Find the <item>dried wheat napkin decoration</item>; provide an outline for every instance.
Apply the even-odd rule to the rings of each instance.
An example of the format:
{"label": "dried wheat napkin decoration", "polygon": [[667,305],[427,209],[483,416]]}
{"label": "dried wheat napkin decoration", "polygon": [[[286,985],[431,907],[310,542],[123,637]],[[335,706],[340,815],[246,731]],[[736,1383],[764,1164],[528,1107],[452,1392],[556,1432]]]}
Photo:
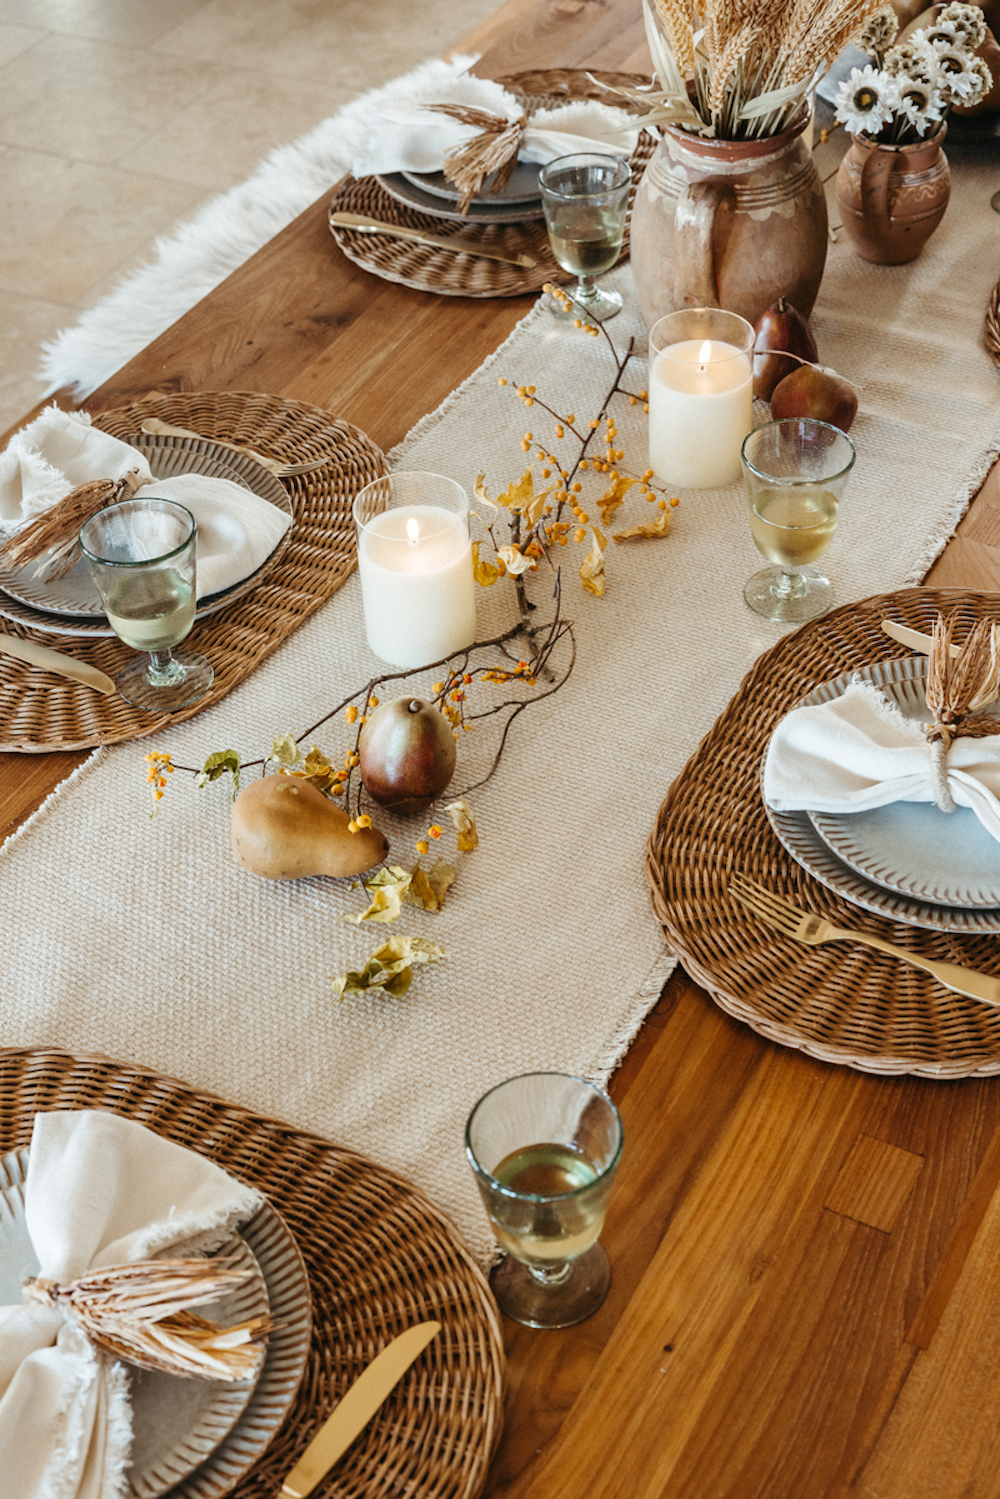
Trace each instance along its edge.
{"label": "dried wheat napkin decoration", "polygon": [[[4,1452],[3,1499],[125,1499],[132,1437],[131,1364],[186,1377],[239,1381],[259,1372],[267,1323],[264,1289],[237,1290],[244,1280],[261,1274],[236,1237],[236,1227],[259,1211],[263,1197],[199,1154],[164,1139],[139,1124],[99,1110],[60,1110],[36,1114],[23,1187],[23,1216],[11,1209],[20,1239],[5,1249],[28,1274],[20,1302],[0,1308],[0,1451]],[[222,1329],[192,1310],[236,1290],[237,1326]]]}
{"label": "dried wheat napkin decoration", "polygon": [[1000,729],[997,718],[981,711],[1000,697],[1000,633],[997,626],[986,620],[980,620],[954,656],[951,647],[955,621],[939,614],[934,626],[928,660],[926,699],[935,719],[924,728],[930,746],[937,804],[944,812],[952,812],[957,807],[947,784],[947,756],[954,739],[996,736]]}
{"label": "dried wheat napkin decoration", "polygon": [[116,480],[92,480],[79,485],[49,510],[35,519],[0,546],[0,550],[12,566],[21,567],[33,561],[39,562],[35,575],[43,579],[57,579],[68,573],[80,557],[79,532],[89,518],[108,505],[132,498],[139,488],[150,482],[135,467]]}

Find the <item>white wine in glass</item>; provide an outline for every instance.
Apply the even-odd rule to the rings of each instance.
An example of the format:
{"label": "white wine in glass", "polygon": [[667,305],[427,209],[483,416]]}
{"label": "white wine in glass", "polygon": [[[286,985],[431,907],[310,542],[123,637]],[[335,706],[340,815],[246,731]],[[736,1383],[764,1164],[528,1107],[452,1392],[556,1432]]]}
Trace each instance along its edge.
{"label": "white wine in glass", "polygon": [[595,152],[573,154],[557,158],[543,167],[538,177],[553,257],[562,268],[579,277],[576,285],[567,289],[575,304],[569,310],[556,298],[549,296],[548,308],[561,319],[583,318],[599,322],[614,316],[623,306],[620,294],[599,289],[591,278],[608,270],[617,262],[623,241],[631,180],[631,169],[623,158]]}
{"label": "white wine in glass", "polygon": [[175,502],[149,495],[107,506],[84,524],[79,541],[113,630],[126,644],[149,655],[129,664],[115,680],[119,693],[131,704],[155,712],[172,712],[202,697],[215,678],[211,664],[202,655],[173,649],[190,633],[196,613],[196,524],[189,510]]}
{"label": "white wine in glass", "polygon": [[491,1285],[503,1312],[525,1325],[550,1328],[570,1326],[591,1315],[602,1304],[610,1283],[610,1266],[598,1240],[622,1147],[622,1123],[613,1102],[603,1090],[580,1078],[560,1073],[531,1073],[505,1081],[487,1092],[474,1107],[466,1128],[466,1152],[497,1240],[507,1257],[493,1271]]}
{"label": "white wine in glass", "polygon": [[744,588],[744,599],[756,613],[779,622],[801,623],[827,611],[834,601],[831,581],[810,565],[825,553],[834,537],[839,508],[855,459],[854,445],[842,430],[813,418],[790,418],[756,427],[744,440],[741,455],[753,540],[761,554],[773,564],[752,576]]}

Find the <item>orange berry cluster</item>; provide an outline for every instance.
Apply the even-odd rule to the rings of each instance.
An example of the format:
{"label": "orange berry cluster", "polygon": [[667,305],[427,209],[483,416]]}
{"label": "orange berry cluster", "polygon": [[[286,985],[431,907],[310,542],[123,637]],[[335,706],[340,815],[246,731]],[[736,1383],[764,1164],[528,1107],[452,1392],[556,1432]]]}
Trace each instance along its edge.
{"label": "orange berry cluster", "polygon": [[166,782],[166,776],[173,773],[174,768],[171,762],[171,754],[154,752],[146,755],[145,759],[147,766],[146,780],[153,788],[152,796],[156,803],[163,797]]}

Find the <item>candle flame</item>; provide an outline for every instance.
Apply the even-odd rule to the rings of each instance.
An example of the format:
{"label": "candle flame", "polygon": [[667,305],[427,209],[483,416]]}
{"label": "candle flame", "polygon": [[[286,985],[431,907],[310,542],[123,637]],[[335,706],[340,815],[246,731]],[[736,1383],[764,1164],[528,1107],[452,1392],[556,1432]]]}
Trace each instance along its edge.
{"label": "candle flame", "polygon": [[406,523],[406,527],[408,539],[411,545],[416,543],[419,537],[419,524],[416,518],[411,516]]}
{"label": "candle flame", "polygon": [[699,355],[699,363],[701,371],[704,371],[708,363],[711,359],[711,340],[705,340],[702,345]]}

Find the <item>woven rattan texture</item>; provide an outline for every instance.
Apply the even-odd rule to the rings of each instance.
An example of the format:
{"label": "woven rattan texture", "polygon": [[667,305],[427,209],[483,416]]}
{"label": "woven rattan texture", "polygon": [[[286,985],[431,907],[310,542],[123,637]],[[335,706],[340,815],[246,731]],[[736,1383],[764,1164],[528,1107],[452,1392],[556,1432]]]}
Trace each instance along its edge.
{"label": "woven rattan texture", "polygon": [[822,1059],[877,1073],[911,1073],[935,1077],[961,1077],[1000,1072],[1000,1010],[950,992],[915,968],[847,941],[810,948],[780,936],[757,920],[727,891],[730,874],[739,870],[811,912],[922,954],[1000,976],[1000,947],[995,936],[942,933],[902,925],[854,906],[814,879],[792,859],[773,834],[761,801],[761,762],[775,724],[809,689],[863,663],[911,654],[888,638],[879,627],[885,617],[928,632],[939,610],[957,612],[960,640],[979,617],[1000,617],[1000,595],[917,588],[845,606],[791,634],[762,657],[671,789],[661,808],[647,849],[647,871],[655,913],[689,974],[708,989],[721,1008],[770,1039]]}
{"label": "woven rattan texture", "polygon": [[[351,506],[356,492],[388,469],[382,452],[360,430],[316,407],[263,394],[208,392],[158,395],[95,416],[95,424],[126,440],[151,416],[198,431],[202,436],[243,442],[268,455],[291,462],[329,456],[329,464],[309,474],[282,480],[293,504],[293,525],[282,558],[251,593],[196,624],[187,642],[210,659],[216,673],[212,689],[196,703],[170,716],[155,716],[135,708],[116,695],[107,696],[0,655],[1,750],[42,751],[83,748],[135,739],[190,717],[225,696],[342,585],[354,568],[356,555]],[[34,632],[4,623],[9,631],[71,653],[114,678],[135,654],[118,639],[84,640]]]}
{"label": "woven rattan texture", "polygon": [[264,1192],[288,1223],[306,1262],[313,1301],[313,1338],[303,1383],[289,1417],[266,1453],[233,1491],[234,1499],[271,1499],[320,1423],[375,1354],[395,1335],[421,1320],[438,1319],[443,1328],[332,1472],[313,1492],[319,1498],[405,1495],[410,1499],[473,1499],[481,1490],[501,1426],[504,1365],[499,1319],[485,1279],[448,1220],[409,1183],[348,1150],[195,1091],[173,1079],[109,1060],[48,1050],[1,1050],[0,1055],[0,1152],[28,1145],[36,1111],[99,1108],[127,1117],[199,1153]]}
{"label": "woven rattan texture", "polygon": [[[331,224],[331,232],[344,254],[352,261],[384,279],[439,294],[484,298],[537,294],[546,281],[565,283],[575,280],[552,259],[544,221],[497,225],[457,223],[414,210],[392,198],[373,176],[359,179],[348,176],[339,187],[329,212],[347,211],[440,235],[473,238],[485,248],[534,255],[539,264],[529,269],[411,242],[362,233]],[[624,106],[628,102],[606,92],[583,71],[554,70],[513,75],[497,80],[531,109],[589,97]],[[633,179],[621,259],[627,257],[632,202],[643,170],[656,145],[653,136],[643,131],[631,160]],[[634,85],[649,81],[641,75],[600,73],[592,75],[608,83]]]}
{"label": "woven rattan texture", "polygon": [[984,321],[984,343],[994,362],[1000,365],[1000,281],[998,281],[991,294]]}

